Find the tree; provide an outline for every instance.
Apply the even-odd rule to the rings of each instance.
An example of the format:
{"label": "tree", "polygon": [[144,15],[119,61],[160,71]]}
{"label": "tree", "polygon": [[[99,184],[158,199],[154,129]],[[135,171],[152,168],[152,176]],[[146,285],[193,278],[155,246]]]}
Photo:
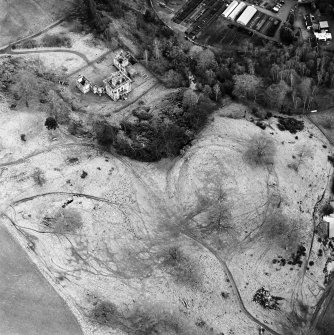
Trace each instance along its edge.
{"label": "tree", "polygon": [[218,83],[216,83],[213,87],[213,92],[215,95],[215,100],[218,101],[218,98],[221,93],[220,87]]}
{"label": "tree", "polygon": [[17,79],[15,84],[13,85],[12,89],[15,94],[25,101],[26,107],[29,107],[29,102],[35,95],[36,97],[36,92],[39,92],[40,84],[35,75],[31,72],[27,70],[21,70],[17,75],[16,79]]}
{"label": "tree", "polygon": [[205,71],[207,69],[215,69],[219,66],[218,65],[216,61],[214,53],[210,50],[209,49],[205,49],[197,54],[197,67],[199,72]]}
{"label": "tree", "polygon": [[266,90],[266,95],[267,105],[278,110],[280,110],[283,104],[286,97],[286,96],[290,89],[288,85],[287,85],[285,81],[281,80],[278,84],[273,84],[269,86]]}
{"label": "tree", "polygon": [[196,93],[193,90],[189,89],[185,91],[183,95],[183,99],[182,103],[184,108],[188,109],[192,109],[197,105],[198,101],[198,97]]}
{"label": "tree", "polygon": [[254,99],[254,101],[256,101],[256,97],[259,90],[262,85],[262,80],[256,76],[254,75],[246,74],[243,74],[239,75],[234,75],[233,77],[235,85],[234,87],[233,94],[239,98],[246,99]]}
{"label": "tree", "polygon": [[130,11],[126,11],[124,15],[124,19],[129,25],[131,29],[136,29],[137,25],[137,16],[133,13],[135,12]]}
{"label": "tree", "polygon": [[144,53],[143,57],[144,55],[144,60],[147,68],[148,64],[148,52],[145,48]]}
{"label": "tree", "polygon": [[48,117],[45,122],[45,125],[48,130],[55,130],[58,126],[56,119],[53,117]]}
{"label": "tree", "polygon": [[284,24],[281,29],[280,32],[280,37],[283,43],[288,45],[292,43],[294,40],[294,35],[293,31],[289,26],[288,24]]}
{"label": "tree", "polygon": [[207,213],[208,214],[207,219],[207,223],[203,226],[199,227],[200,231],[204,236],[208,234],[220,234],[231,228],[229,224],[231,219],[231,213],[227,204],[226,195],[224,191],[220,187],[218,194],[217,199],[215,199],[213,205],[209,206]]}
{"label": "tree", "polygon": [[51,115],[57,120],[57,123],[63,124],[68,122],[69,120],[69,108],[66,104],[58,95],[54,90],[50,90],[48,93],[48,100],[50,103],[51,110],[50,111]]}
{"label": "tree", "polygon": [[304,77],[299,85],[299,89],[301,96],[303,100],[303,110],[305,111],[307,101],[309,100],[311,95],[312,89],[312,79],[308,77]]}
{"label": "tree", "polygon": [[183,75],[171,69],[164,75],[163,79],[167,87],[171,88],[175,88],[180,87],[183,85]]}
{"label": "tree", "polygon": [[205,85],[203,89],[203,93],[205,96],[210,97],[212,94],[212,90],[210,86],[209,85]]}
{"label": "tree", "polygon": [[292,224],[290,223],[288,218],[279,210],[277,210],[267,216],[264,220],[261,232],[264,236],[266,241],[271,244],[275,243],[277,245],[282,248],[291,252],[296,249],[300,239],[300,233],[299,235],[300,227],[300,223],[296,222]]}
{"label": "tree", "polygon": [[248,143],[248,146],[244,156],[246,161],[251,165],[256,166],[270,165],[274,163],[274,157],[276,152],[276,148],[274,143],[272,139],[264,135],[254,135]]}
{"label": "tree", "polygon": [[153,42],[154,50],[155,59],[158,60],[160,59],[160,44],[158,39],[156,37]]}

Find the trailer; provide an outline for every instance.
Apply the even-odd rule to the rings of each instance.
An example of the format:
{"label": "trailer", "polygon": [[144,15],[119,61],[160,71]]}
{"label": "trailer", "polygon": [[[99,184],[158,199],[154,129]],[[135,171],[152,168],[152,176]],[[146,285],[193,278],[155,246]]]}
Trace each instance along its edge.
{"label": "trailer", "polygon": [[257,12],[257,10],[256,8],[252,6],[248,6],[237,20],[237,23],[241,24],[246,26],[254,16]]}
{"label": "trailer", "polygon": [[240,2],[239,4],[228,17],[228,19],[235,21],[235,20],[243,11],[246,7],[247,6],[244,2]]}
{"label": "trailer", "polygon": [[229,16],[238,5],[239,4],[238,1],[234,0],[226,9],[223,13],[222,15],[226,18]]}

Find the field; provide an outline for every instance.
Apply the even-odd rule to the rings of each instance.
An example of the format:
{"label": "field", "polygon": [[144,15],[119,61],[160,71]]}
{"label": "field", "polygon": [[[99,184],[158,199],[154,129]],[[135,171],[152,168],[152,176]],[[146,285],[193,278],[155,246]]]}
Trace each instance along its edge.
{"label": "field", "polygon": [[[277,148],[274,170],[251,167],[243,158],[249,139],[262,131],[249,121],[221,117],[244,107],[231,104],[217,113],[212,122],[183,157],[150,164],[137,162],[102,151],[92,143],[78,139],[58,130],[49,134],[43,125],[44,114],[40,112],[10,112],[4,109],[1,115],[1,179],[3,198],[8,200],[1,204],[16,225],[6,224],[24,247],[33,240],[34,252],[28,251],[41,270],[75,310],[86,334],[93,330],[97,334],[126,334],[123,324],[131,324],[133,310],[152,314],[152,307],[157,318],[167,310],[178,317],[178,322],[195,334],[241,333],[252,334],[257,332],[258,325],[245,317],[222,262],[226,261],[247,309],[261,321],[278,331],[288,322],[292,308],[301,298],[301,288],[304,303],[311,306],[314,302],[314,286],[322,285],[322,271],[316,271],[304,277],[304,268],[285,269],[272,263],[272,259],[280,256],[287,257],[299,243],[309,247],[312,228],[312,210],[319,198],[331,172],[327,157],[329,150],[324,148],[322,135],[308,122],[305,131],[298,133],[298,141],[293,134],[277,131],[275,119],[270,120],[270,128],[264,133],[273,138]],[[222,190],[230,221],[217,238],[200,238],[191,233],[192,224],[204,222],[209,210],[205,203],[215,204]],[[278,241],[266,239],[262,228],[265,218],[272,215],[283,215],[291,227],[298,225],[298,240],[288,249]],[[196,275],[183,282],[161,264],[160,257],[171,247],[178,247],[194,267]],[[284,298],[281,311],[267,312],[252,302],[252,295],[262,286]],[[90,313],[102,301],[109,301],[117,306],[118,319],[112,321],[113,330],[94,321]],[[298,174],[287,165],[293,161],[292,155],[307,143],[313,154],[302,163]],[[27,142],[21,143],[19,133],[27,132]],[[18,234],[18,228],[30,233],[25,238]],[[312,256],[320,270],[324,263]],[[57,220],[65,215],[70,221]],[[36,170],[42,178],[35,180]],[[303,278],[304,283],[296,285]]]}
{"label": "field", "polygon": [[24,37],[37,32],[43,29],[55,20],[68,13],[68,10],[73,2],[72,0],[63,0],[57,1],[47,0],[43,1],[39,0],[27,0],[23,1],[19,0],[0,0],[0,24],[1,28],[0,35],[1,44],[0,47]]}
{"label": "field", "polygon": [[332,143],[334,143],[334,136],[333,123],[334,125],[333,110],[331,109],[328,110],[320,111],[319,112],[310,114],[310,119],[318,125],[319,127]]}

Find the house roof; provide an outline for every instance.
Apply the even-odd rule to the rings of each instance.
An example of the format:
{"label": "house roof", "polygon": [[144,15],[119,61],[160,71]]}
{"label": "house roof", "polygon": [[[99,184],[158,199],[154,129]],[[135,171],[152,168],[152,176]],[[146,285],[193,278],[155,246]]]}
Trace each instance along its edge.
{"label": "house roof", "polygon": [[104,83],[114,89],[119,87],[124,84],[128,82],[131,82],[131,79],[124,74],[124,73],[120,71],[112,73],[108,78],[107,78],[103,80]]}
{"label": "house roof", "polygon": [[325,41],[330,40],[332,40],[332,34],[330,33],[323,32],[321,33],[314,33],[314,35],[315,35],[317,39]]}
{"label": "house roof", "polygon": [[321,29],[328,29],[329,27],[328,21],[321,21],[319,22],[320,28]]}
{"label": "house roof", "polygon": [[85,76],[81,75],[80,75],[77,80],[78,83],[83,86],[85,85],[89,85],[90,83],[90,82]]}

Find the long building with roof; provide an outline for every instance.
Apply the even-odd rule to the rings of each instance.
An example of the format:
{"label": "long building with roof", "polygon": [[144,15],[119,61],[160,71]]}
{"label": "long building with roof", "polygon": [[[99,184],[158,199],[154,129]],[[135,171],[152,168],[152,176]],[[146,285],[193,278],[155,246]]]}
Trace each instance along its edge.
{"label": "long building with roof", "polygon": [[238,23],[246,26],[253,17],[257,12],[257,10],[256,8],[252,6],[248,6],[237,20],[236,22]]}
{"label": "long building with roof", "polygon": [[230,4],[225,10],[222,15],[226,18],[231,14],[238,5],[239,4],[238,1],[234,0],[234,1],[230,3]]}

